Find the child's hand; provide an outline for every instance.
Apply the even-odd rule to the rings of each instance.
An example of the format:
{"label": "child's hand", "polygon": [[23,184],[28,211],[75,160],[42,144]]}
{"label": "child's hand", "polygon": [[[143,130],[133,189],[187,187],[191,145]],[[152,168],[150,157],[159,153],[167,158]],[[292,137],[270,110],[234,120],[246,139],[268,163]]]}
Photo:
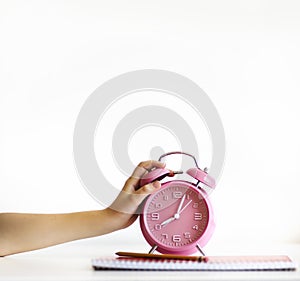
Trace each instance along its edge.
{"label": "child's hand", "polygon": [[139,187],[140,178],[153,168],[164,168],[164,164],[157,161],[146,161],[139,164],[136,168],[131,176],[126,182],[122,190],[111,206],[103,210],[90,211],[62,214],[40,214],[4,213],[0,214],[0,227],[1,231],[0,240],[0,256],[42,248],[49,246],[74,240],[103,235],[119,229],[125,228],[133,223],[138,215],[138,207],[147,196],[160,187],[160,183],[158,181]]}
{"label": "child's hand", "polygon": [[151,169],[156,168],[164,168],[166,164],[158,161],[150,160],[148,161],[142,162],[137,166],[133,172],[133,174],[129,177],[120,193],[113,203],[105,210],[112,216],[112,220],[116,223],[115,227],[118,229],[124,228],[132,224],[136,219],[138,215],[139,211],[139,206],[147,196],[157,190],[161,185],[159,181],[156,181],[140,187],[139,184],[141,177],[148,173]]}

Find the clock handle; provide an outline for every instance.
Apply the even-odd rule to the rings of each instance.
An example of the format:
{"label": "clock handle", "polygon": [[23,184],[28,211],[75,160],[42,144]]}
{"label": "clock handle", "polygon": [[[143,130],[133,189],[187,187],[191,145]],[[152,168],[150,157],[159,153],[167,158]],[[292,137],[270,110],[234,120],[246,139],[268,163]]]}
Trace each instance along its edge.
{"label": "clock handle", "polygon": [[164,154],[159,157],[159,161],[163,160],[161,159],[163,158],[170,155],[178,154],[185,155],[190,157],[194,160],[196,167],[188,169],[187,171],[187,175],[188,174],[194,178],[197,179],[198,183],[201,182],[211,188],[215,188],[216,184],[214,178],[209,175],[208,172],[208,168],[206,168],[203,170],[199,167],[196,159],[193,155],[185,152],[177,151],[172,151],[174,152],[169,152]]}
{"label": "clock handle", "polygon": [[197,168],[199,168],[196,158],[191,154],[185,152],[177,151],[172,151],[174,152],[169,152],[164,154],[159,157],[158,161],[161,161],[161,159],[167,156],[176,154],[180,154],[188,156],[192,158],[193,158],[194,161]]}

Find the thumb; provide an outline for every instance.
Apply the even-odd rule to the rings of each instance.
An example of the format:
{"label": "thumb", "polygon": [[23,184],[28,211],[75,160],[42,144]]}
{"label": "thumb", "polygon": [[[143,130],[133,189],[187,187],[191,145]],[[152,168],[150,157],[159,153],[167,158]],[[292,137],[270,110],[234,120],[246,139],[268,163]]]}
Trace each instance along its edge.
{"label": "thumb", "polygon": [[137,196],[138,194],[137,201],[138,201],[137,204],[140,205],[144,200],[147,196],[151,194],[157,190],[161,187],[161,183],[158,181],[154,181],[154,182],[147,184],[138,189],[135,193]]}
{"label": "thumb", "polygon": [[142,195],[146,195],[143,197],[145,197],[150,194],[152,193],[161,187],[161,183],[158,181],[154,181],[154,182],[147,184],[139,188],[136,192],[136,193]]}

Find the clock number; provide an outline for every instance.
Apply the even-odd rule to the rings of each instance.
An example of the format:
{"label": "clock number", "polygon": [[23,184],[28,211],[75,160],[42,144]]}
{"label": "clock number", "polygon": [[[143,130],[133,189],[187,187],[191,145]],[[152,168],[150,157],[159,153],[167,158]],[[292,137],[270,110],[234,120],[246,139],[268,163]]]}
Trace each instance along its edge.
{"label": "clock number", "polygon": [[194,220],[202,220],[202,213],[194,213]]}
{"label": "clock number", "polygon": [[155,230],[160,230],[161,228],[161,224],[156,224],[155,226]]}
{"label": "clock number", "polygon": [[178,234],[176,234],[172,236],[172,241],[175,242],[181,242],[181,236]]}
{"label": "clock number", "polygon": [[159,220],[159,213],[151,213],[151,219],[152,221],[157,220]]}
{"label": "clock number", "polygon": [[160,209],[162,206],[162,204],[160,203],[156,203],[155,206],[155,208]]}
{"label": "clock number", "polygon": [[192,195],[192,191],[190,191],[190,192],[186,194],[186,199],[189,200],[190,200],[191,197],[190,196]]}
{"label": "clock number", "polygon": [[200,203],[197,202],[193,203],[193,208],[196,208],[197,209],[199,205],[199,204]]}
{"label": "clock number", "polygon": [[168,195],[164,195],[163,198],[164,201],[168,201],[169,198]]}
{"label": "clock number", "polygon": [[184,235],[185,240],[186,239],[190,239],[191,237],[191,236],[190,232],[185,232]]}
{"label": "clock number", "polygon": [[164,239],[168,239],[168,234],[164,233],[160,234],[162,235]]}
{"label": "clock number", "polygon": [[182,198],[182,192],[180,191],[174,191],[172,194],[174,199],[178,199]]}
{"label": "clock number", "polygon": [[198,228],[198,225],[194,225],[192,228],[192,229],[197,230],[198,230],[199,226]]}

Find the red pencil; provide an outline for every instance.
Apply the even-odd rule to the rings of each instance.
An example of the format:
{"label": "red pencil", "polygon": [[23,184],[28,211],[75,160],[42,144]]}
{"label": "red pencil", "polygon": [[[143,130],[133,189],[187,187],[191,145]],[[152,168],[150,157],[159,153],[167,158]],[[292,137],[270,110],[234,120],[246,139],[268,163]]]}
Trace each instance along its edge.
{"label": "red pencil", "polygon": [[160,259],[170,259],[183,260],[187,260],[201,262],[206,262],[207,260],[205,256],[186,256],[182,255],[166,254],[150,254],[144,253],[126,252],[116,252],[115,254],[122,257],[128,257],[141,258]]}

